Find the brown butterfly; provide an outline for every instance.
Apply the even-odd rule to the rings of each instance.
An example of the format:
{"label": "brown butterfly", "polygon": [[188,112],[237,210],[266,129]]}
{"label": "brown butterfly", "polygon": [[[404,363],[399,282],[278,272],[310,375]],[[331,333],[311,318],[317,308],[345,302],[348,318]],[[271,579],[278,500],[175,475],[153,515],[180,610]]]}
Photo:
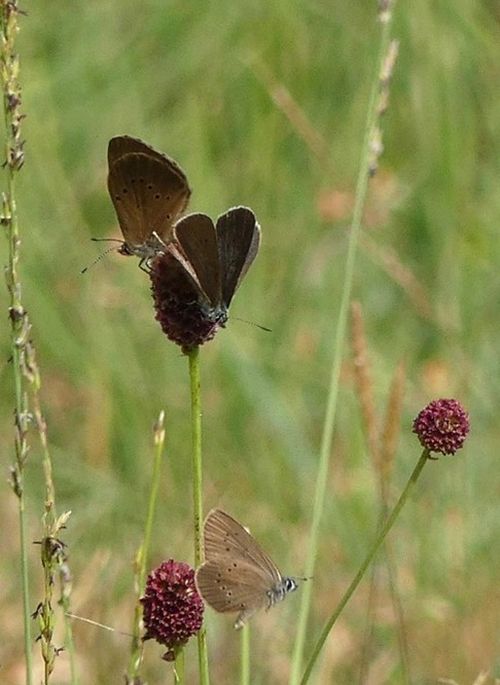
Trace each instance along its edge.
{"label": "brown butterfly", "polygon": [[110,140],[108,148],[108,188],[125,241],[118,250],[121,255],[137,255],[140,259],[140,267],[156,254],[163,251],[172,238],[172,227],[187,206],[191,192],[187,179],[183,171],[174,160],[138,139],[128,136],[117,136]]}
{"label": "brown butterfly", "polygon": [[205,561],[196,572],[196,585],[201,596],[212,608],[221,613],[239,612],[234,626],[238,630],[258,610],[264,608],[268,609],[276,603],[283,600],[287,594],[296,590],[298,586],[296,578],[283,576],[273,561],[244,527],[228,514],[219,509],[213,509],[207,516],[204,526],[204,543]]}

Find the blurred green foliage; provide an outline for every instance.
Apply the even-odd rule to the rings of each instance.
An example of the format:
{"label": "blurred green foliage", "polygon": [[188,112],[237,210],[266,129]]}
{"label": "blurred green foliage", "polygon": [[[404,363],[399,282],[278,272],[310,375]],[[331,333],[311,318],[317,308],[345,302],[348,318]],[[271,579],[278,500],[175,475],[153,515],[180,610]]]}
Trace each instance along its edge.
{"label": "blurred green foliage", "polygon": [[[95,0],[30,5],[19,34],[26,162],[19,181],[23,295],[33,324],[55,470],[59,510],[73,510],[66,535],[74,581],[74,611],[126,631],[132,618],[131,562],[141,534],[152,461],[152,424],[163,407],[167,417],[167,451],[152,563],[171,557],[191,561],[190,447],[187,360],[163,336],[153,316],[148,280],[133,260],[110,254],[83,276],[79,273],[102,249],[89,238],[119,235],[106,188],[106,148],[110,136],[125,133],[140,137],[177,159],[194,188],[190,209],[216,215],[230,206],[247,203],[256,213],[264,231],[261,252],[233,302],[229,326],[201,351],[206,508],[219,504],[248,524],[285,571],[300,575],[306,541],[352,201],[376,48],[376,2],[353,3],[297,0],[222,2]],[[399,361],[405,359],[408,379],[394,482],[395,496],[420,453],[411,429],[412,418],[430,398],[457,396],[471,412],[472,434],[462,453],[428,464],[421,480],[419,498],[406,509],[391,538],[398,570],[415,683],[431,683],[444,676],[468,685],[483,667],[494,669],[499,526],[497,449],[499,444],[500,152],[500,13],[496,1],[424,0],[397,5],[393,34],[401,42],[388,111],[383,120],[385,150],[367,202],[364,237],[358,257],[355,296],[363,305],[377,409],[383,414],[391,377]],[[317,573],[311,641],[358,566],[377,523],[377,491],[346,350],[328,501]],[[7,531],[2,540],[2,615],[8,617],[0,658],[8,682],[22,683],[15,499],[4,482],[0,509]],[[256,621],[252,683],[285,683],[298,601],[297,596]],[[356,683],[367,611],[367,580],[327,644],[320,682]],[[129,640],[82,624],[74,627],[83,684],[121,682]],[[396,629],[385,584],[378,601],[372,682],[400,683]],[[229,621],[210,615],[208,624],[215,682],[234,682],[239,643]],[[7,324],[0,339],[2,364],[0,378],[4,474],[12,459],[12,385]],[[44,487],[35,435],[27,481],[31,539],[39,537]],[[146,645],[148,682],[164,682],[166,675],[158,646]],[[40,592],[41,572],[33,549],[33,603]],[[237,320],[237,316],[271,327],[271,334]],[[66,682],[62,655],[54,683]],[[294,107],[303,111],[309,127],[301,128]],[[7,293],[2,289],[0,303],[6,323]]]}

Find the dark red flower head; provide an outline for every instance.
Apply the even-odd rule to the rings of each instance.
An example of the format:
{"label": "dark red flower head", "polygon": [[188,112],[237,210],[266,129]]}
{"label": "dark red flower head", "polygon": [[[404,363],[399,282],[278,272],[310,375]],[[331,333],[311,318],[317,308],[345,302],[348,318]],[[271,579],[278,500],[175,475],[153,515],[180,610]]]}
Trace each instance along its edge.
{"label": "dark red flower head", "polygon": [[167,646],[168,650],[163,657],[167,660],[173,660],[175,656],[175,649],[185,644],[189,638],[198,632],[202,626],[204,606],[201,598],[196,589],[194,578],[194,569],[187,564],[170,559],[159,566],[148,576],[144,596],[140,599],[143,606],[143,618],[146,631],[143,640],[154,639],[161,644]]}
{"label": "dark red flower head", "polygon": [[151,264],[151,269],[150,273],[156,318],[169,339],[181,346],[184,352],[188,352],[195,347],[212,339],[220,327],[224,327],[228,317],[227,308],[223,303],[213,306],[202,296],[200,289],[188,272],[184,270],[172,253],[168,251],[157,256]]}
{"label": "dark red flower head", "polygon": [[215,225],[208,215],[197,213],[188,215],[177,222],[173,228],[172,239],[157,256],[148,260],[157,319],[167,337],[178,344],[187,352],[213,338],[218,329],[224,326],[227,320],[229,306],[236,291],[257,254],[260,240],[260,229],[253,211],[242,206],[230,209],[218,218]]}
{"label": "dark red flower head", "polygon": [[468,413],[456,399],[440,399],[431,402],[420,412],[414,421],[413,430],[417,435],[422,446],[431,452],[439,452],[443,454],[453,454],[462,447],[470,428]]}

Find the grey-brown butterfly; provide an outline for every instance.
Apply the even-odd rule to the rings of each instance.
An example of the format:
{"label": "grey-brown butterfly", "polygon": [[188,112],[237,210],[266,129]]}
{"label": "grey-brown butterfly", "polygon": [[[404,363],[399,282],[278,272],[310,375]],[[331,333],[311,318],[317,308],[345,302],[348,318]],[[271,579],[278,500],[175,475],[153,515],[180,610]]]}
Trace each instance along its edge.
{"label": "grey-brown butterfly", "polygon": [[156,254],[162,252],[171,239],[173,225],[186,208],[191,192],[187,179],[183,171],[176,162],[139,139],[124,135],[111,138],[108,147],[108,188],[125,241],[118,250],[123,255],[135,255],[139,257],[141,266]]}
{"label": "grey-brown butterfly", "polygon": [[268,609],[276,603],[284,599],[287,594],[297,589],[296,578],[283,576],[273,561],[244,527],[230,515],[219,509],[213,509],[207,516],[204,526],[204,543],[205,561],[196,572],[196,583],[198,590],[205,602],[218,612],[225,613],[239,612],[234,626],[238,630],[258,610],[264,608]]}

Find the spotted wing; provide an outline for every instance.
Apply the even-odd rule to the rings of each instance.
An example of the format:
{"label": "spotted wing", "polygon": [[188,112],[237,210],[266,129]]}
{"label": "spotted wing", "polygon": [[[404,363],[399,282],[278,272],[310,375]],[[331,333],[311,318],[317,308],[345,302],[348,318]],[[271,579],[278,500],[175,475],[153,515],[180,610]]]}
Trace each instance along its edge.
{"label": "spotted wing", "polygon": [[170,239],[171,227],[186,207],[191,193],[185,174],[174,161],[139,140],[126,136],[112,138],[108,147],[108,188],[125,241],[130,246],[141,246],[155,233],[166,243]]}
{"label": "spotted wing", "polygon": [[235,292],[253,261],[257,253],[260,242],[260,227],[252,210],[246,207],[237,207],[229,210],[217,220],[216,226],[221,274],[222,297],[225,305],[229,306]]}
{"label": "spotted wing", "polygon": [[219,509],[213,509],[208,513],[204,526],[204,549],[206,562],[223,560],[245,565],[263,575],[268,590],[281,582],[282,576],[276,565],[269,556],[239,522],[225,512]]}
{"label": "spotted wing", "polygon": [[196,584],[199,592],[205,601],[215,610],[222,613],[239,612],[248,616],[269,604],[268,592],[270,588],[269,583],[269,575],[262,569],[242,560],[229,559],[225,557],[219,557],[204,563],[196,572]]}

